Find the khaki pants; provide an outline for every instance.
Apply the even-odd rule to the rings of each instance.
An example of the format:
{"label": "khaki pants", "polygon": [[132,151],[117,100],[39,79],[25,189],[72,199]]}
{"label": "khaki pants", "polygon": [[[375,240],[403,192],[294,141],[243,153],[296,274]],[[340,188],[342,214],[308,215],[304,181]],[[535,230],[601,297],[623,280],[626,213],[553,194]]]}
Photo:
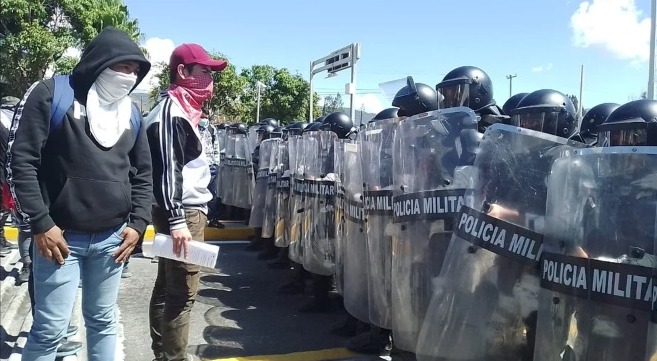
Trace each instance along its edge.
{"label": "khaki pants", "polygon": [[[186,361],[186,351],[188,343],[190,313],[196,298],[200,275],[200,266],[188,264],[174,260],[159,258],[158,272],[150,303],[149,317],[150,321],[150,332],[152,340],[152,349],[157,359],[169,361]],[[207,216],[199,210],[186,210],[185,214],[188,228],[193,240],[203,241]],[[153,207],[152,215],[154,228],[157,233],[170,234],[167,213],[158,207]]]}

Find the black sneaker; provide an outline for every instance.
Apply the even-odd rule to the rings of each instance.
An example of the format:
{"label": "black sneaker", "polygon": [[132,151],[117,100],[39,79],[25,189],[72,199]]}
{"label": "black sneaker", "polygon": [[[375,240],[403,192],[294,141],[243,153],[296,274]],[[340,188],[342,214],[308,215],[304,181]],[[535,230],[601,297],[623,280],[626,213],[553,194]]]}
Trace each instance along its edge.
{"label": "black sneaker", "polygon": [[57,349],[56,354],[57,358],[74,355],[78,353],[82,348],[82,343],[73,341],[62,341]]}
{"label": "black sneaker", "polygon": [[21,269],[18,276],[18,285],[20,285],[29,281],[30,271],[29,264],[24,264]]}

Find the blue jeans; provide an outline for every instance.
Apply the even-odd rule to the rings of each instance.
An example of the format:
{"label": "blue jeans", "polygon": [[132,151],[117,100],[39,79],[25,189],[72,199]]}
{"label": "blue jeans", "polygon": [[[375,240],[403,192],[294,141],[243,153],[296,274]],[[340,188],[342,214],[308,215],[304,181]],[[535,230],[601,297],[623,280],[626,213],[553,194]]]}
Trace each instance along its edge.
{"label": "blue jeans", "polygon": [[126,225],[111,230],[94,234],[65,231],[64,235],[70,251],[64,265],[59,265],[52,261],[46,259],[38,253],[35,246],[33,257],[34,297],[35,306],[34,319],[22,357],[22,361],[54,361],[57,347],[62,340],[70,321],[80,280],[82,273],[82,311],[87,332],[88,361],[101,361],[114,360],[116,341],[117,323],[115,311],[123,264],[116,264],[113,254],[121,243],[120,233]]}

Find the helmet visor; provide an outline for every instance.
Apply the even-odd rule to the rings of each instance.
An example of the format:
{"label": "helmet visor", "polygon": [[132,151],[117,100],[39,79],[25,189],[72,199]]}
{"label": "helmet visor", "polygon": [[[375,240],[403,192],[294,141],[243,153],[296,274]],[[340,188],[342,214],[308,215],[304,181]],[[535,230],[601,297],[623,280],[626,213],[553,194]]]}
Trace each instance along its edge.
{"label": "helmet visor", "polygon": [[600,132],[598,138],[598,142],[605,146],[643,146],[647,145],[647,140],[648,136],[647,132],[647,128],[636,128],[632,129],[622,129]]}
{"label": "helmet visor", "polygon": [[464,107],[469,107],[469,98],[470,90],[469,92],[470,84],[464,83],[446,83],[444,84],[439,84],[437,90],[439,94],[438,96],[440,109],[450,108],[463,106]]}
{"label": "helmet visor", "polygon": [[528,129],[541,132],[548,134],[556,135],[561,114],[560,112],[530,111],[526,111],[524,112],[518,112],[512,116],[512,120],[513,124],[522,128]]}

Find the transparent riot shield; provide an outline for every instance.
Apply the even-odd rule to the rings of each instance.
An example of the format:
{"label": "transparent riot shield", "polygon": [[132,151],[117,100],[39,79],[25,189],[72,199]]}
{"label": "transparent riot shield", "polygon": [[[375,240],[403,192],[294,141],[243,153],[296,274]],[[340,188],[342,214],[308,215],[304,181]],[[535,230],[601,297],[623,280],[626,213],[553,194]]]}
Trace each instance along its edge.
{"label": "transparent riot shield", "polygon": [[264,210],[262,232],[262,238],[270,238],[274,236],[274,232],[276,217],[277,201],[277,182],[280,169],[280,166],[278,162],[278,155],[282,141],[280,138],[268,139],[262,143],[272,141],[273,143],[271,151],[267,160],[270,170],[268,178]]}
{"label": "transparent riot shield", "polygon": [[257,130],[261,127],[258,125],[253,125],[248,127],[248,143],[251,150],[254,150],[259,143],[258,140]]}
{"label": "transparent riot shield", "polygon": [[363,131],[359,132],[359,140],[362,162],[362,173],[364,184],[364,202],[368,251],[369,279],[368,283],[369,319],[372,324],[385,329],[392,329],[392,313],[391,296],[392,274],[391,268],[392,262],[392,236],[395,228],[392,221],[393,211],[392,203],[393,187],[393,149],[394,135],[399,123],[399,118],[383,120],[372,123]]}
{"label": "transparent riot shield", "polygon": [[368,252],[366,235],[364,227],[363,184],[361,164],[361,156],[358,142],[353,140],[344,141],[342,185],[344,192],[344,235],[342,253],[344,260],[344,307],[354,317],[369,324],[368,285]]}
{"label": "transparent riot shield", "polygon": [[265,215],[266,199],[267,197],[272,154],[277,146],[278,139],[268,139],[260,143],[259,152],[259,157],[255,179],[255,186],[252,205],[249,222],[249,227],[263,228],[263,224]]}
{"label": "transparent riot shield", "polygon": [[274,238],[276,247],[287,247],[290,241],[291,221],[291,203],[290,205],[291,176],[289,154],[289,141],[284,141],[279,144],[279,148],[277,156],[277,164],[278,170],[277,175],[276,192],[275,203],[276,201]]}
{"label": "transparent riot shield", "polygon": [[251,150],[246,136],[242,134],[236,134],[235,139],[235,143],[234,154],[232,158],[226,160],[227,165],[232,167],[233,175],[231,187],[234,199],[234,206],[240,208],[250,209],[252,204],[253,191],[254,187],[254,179],[253,168],[251,162]]}
{"label": "transparent riot shield", "polygon": [[231,206],[235,206],[236,202],[235,194],[233,191],[234,178],[236,173],[235,169],[237,168],[235,164],[239,162],[236,161],[236,142],[237,134],[229,132],[226,137],[226,146],[224,156],[221,161],[221,167],[223,175],[222,181],[223,185],[220,191],[222,198],[222,202],[226,205]]}
{"label": "transparent riot shield", "polygon": [[539,301],[536,345],[534,360],[597,360],[601,361],[622,360],[651,361],[657,357],[657,320],[651,321],[651,311],[657,295],[657,284],[649,282],[657,267],[656,249],[657,235],[657,151],[652,147],[613,147],[584,149],[569,157],[556,160],[549,178],[544,237],[544,251],[540,266],[541,286]]}
{"label": "transparent riot shield", "polygon": [[226,147],[226,141],[227,135],[225,129],[217,129],[216,134],[216,139],[217,147],[219,154],[219,163],[217,171],[217,180],[216,184],[217,188],[217,193],[218,198],[222,199],[222,203],[226,204],[223,200],[225,196],[225,170],[224,166]]}
{"label": "transparent riot shield", "polygon": [[334,166],[335,172],[338,176],[335,210],[335,225],[336,229],[335,246],[335,280],[337,292],[344,297],[344,284],[345,276],[344,272],[345,248],[346,239],[345,232],[345,190],[344,186],[345,168],[344,155],[345,143],[350,141],[339,139],[335,141],[334,152]]}
{"label": "transparent riot shield", "polygon": [[334,168],[334,141],[338,139],[334,132],[326,131],[304,133],[304,189],[305,193],[303,234],[304,246],[303,265],[306,270],[312,273],[322,275],[334,275],[335,214],[336,185],[337,177]]}
{"label": "transparent riot shield", "polygon": [[290,259],[295,262],[301,264],[303,263],[303,230],[305,193],[304,190],[304,140],[303,136],[289,136],[288,141],[289,157],[291,176],[291,198],[290,203],[291,227],[288,252]]}
{"label": "transparent riot shield", "polygon": [[465,108],[453,108],[447,110],[425,113],[402,120],[396,133],[393,155],[395,164],[393,173],[395,186],[398,191],[393,197],[393,222],[399,225],[399,232],[393,236],[392,269],[392,301],[393,311],[392,327],[395,346],[403,350],[414,352],[419,331],[432,295],[432,280],[439,275],[453,229],[453,221],[462,203],[469,178],[467,173],[471,167],[460,158],[460,132],[476,131],[476,116],[472,110]]}
{"label": "transparent riot shield", "polygon": [[[470,177],[470,185],[465,198],[465,203],[452,225],[453,235],[439,276],[432,281],[433,297],[424,320],[415,352],[418,360],[528,360],[532,360],[536,331],[539,283],[539,262],[542,252],[542,234],[544,230],[547,181],[553,162],[560,157],[567,156],[584,145],[551,135],[506,125],[496,124],[488,128],[482,139]],[[404,210],[414,212],[412,206]]]}

